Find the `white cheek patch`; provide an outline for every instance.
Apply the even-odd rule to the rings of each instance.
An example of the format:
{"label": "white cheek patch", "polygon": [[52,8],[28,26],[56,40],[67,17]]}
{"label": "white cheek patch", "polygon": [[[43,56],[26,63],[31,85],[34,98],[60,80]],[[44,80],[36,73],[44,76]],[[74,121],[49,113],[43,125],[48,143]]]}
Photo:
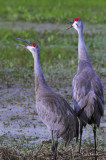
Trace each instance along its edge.
{"label": "white cheek patch", "polygon": [[76,21],[73,23],[73,27],[77,30],[78,29],[78,25]]}
{"label": "white cheek patch", "polygon": [[75,21],[73,24],[73,27],[76,27],[77,26]]}

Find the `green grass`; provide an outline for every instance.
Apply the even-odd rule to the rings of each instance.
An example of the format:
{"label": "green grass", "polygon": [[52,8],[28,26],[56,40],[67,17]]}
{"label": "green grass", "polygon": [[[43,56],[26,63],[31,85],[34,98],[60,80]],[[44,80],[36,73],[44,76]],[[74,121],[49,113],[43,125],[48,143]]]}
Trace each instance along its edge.
{"label": "green grass", "polygon": [[56,1],[50,0],[49,1],[43,0],[38,1],[36,0],[29,0],[31,1],[25,0],[17,0],[19,1],[11,0],[7,0],[5,1],[0,1],[0,17],[5,20],[14,21],[20,20],[24,21],[37,22],[50,22],[54,23],[58,22],[60,23],[64,23],[71,20],[76,17],[78,17],[82,19],[84,21],[92,23],[106,23],[106,0],[91,0],[87,1],[83,0],[72,0],[74,1],[66,0],[67,1],[55,0]]}
{"label": "green grass", "polygon": [[[7,86],[8,87],[16,83],[22,83],[28,85],[28,84],[24,82],[29,82],[29,86],[31,84],[30,79],[34,80],[33,79],[33,58],[30,52],[22,47],[17,45],[18,44],[23,44],[22,42],[17,39],[15,39],[19,37],[38,44],[40,49],[40,60],[42,68],[47,80],[51,83],[51,86],[55,88],[55,85],[60,86],[60,88],[63,88],[67,83],[67,85],[71,84],[72,79],[75,74],[77,71],[77,61],[78,56],[77,45],[78,37],[76,33],[73,34],[65,32],[51,31],[46,31],[43,33],[35,32],[34,30],[24,31],[26,30],[20,31],[6,30],[0,29],[0,40],[1,38],[0,45],[0,83]],[[106,40],[106,36],[102,35],[105,33],[99,33],[95,32],[97,33],[84,33],[84,37],[88,52],[92,65],[99,76],[103,78],[105,77],[106,69],[105,71],[106,65],[106,53],[105,55],[106,47],[105,48]]]}
{"label": "green grass", "polygon": [[[15,39],[19,37],[27,40],[31,42],[34,42],[38,44],[41,52],[40,57],[41,64],[45,63],[48,65],[54,65],[58,62],[64,61],[68,59],[70,60],[70,67],[77,65],[77,45],[78,37],[76,33],[72,34],[71,33],[67,34],[67,32],[47,31],[43,33],[35,32],[34,30],[24,31],[26,30],[20,31],[6,30],[0,29],[0,40],[1,38],[0,45],[0,56],[1,60],[0,67],[1,69],[6,67],[12,69],[22,67],[29,67],[27,68],[33,67],[33,62],[32,64],[33,59],[31,53],[23,48],[23,47],[16,45],[19,44],[24,44],[23,42],[17,39]],[[105,45],[106,41],[106,37],[101,33],[84,33],[84,37],[85,41],[88,51],[89,55],[94,66],[98,65],[103,68],[105,67],[105,49],[106,49]]]}

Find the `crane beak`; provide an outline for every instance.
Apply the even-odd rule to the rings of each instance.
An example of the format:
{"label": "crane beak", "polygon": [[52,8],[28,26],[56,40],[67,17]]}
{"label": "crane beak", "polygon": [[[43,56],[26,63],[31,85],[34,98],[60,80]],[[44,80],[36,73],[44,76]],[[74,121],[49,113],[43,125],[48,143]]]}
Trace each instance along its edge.
{"label": "crane beak", "polygon": [[65,24],[70,24],[72,25],[65,30],[67,30],[73,27],[73,25],[72,27],[73,21],[71,21]]}
{"label": "crane beak", "polygon": [[30,42],[27,41],[20,38],[17,38],[17,39],[22,41],[28,44],[28,45],[23,45],[19,44],[17,45],[22,46],[26,48],[30,43]]}

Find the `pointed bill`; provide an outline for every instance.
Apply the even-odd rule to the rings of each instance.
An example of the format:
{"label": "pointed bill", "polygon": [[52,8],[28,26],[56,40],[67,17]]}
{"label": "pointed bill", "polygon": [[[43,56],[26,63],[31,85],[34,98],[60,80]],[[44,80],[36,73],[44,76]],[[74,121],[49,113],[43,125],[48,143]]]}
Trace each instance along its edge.
{"label": "pointed bill", "polygon": [[17,38],[17,39],[22,41],[28,44],[29,46],[30,42],[27,41],[20,38]]}
{"label": "pointed bill", "polygon": [[17,44],[17,46],[21,46],[26,48],[28,45],[25,45]]}
{"label": "pointed bill", "polygon": [[71,26],[65,29],[67,30],[73,27],[73,25],[72,27],[73,21],[71,21],[65,24],[71,24]]}

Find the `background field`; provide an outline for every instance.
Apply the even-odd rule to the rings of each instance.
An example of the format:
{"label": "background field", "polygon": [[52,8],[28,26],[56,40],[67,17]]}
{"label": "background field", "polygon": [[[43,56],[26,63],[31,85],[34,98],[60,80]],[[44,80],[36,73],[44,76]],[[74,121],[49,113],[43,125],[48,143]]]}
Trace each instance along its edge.
{"label": "background field", "polygon": [[20,1],[22,0],[17,1],[11,0],[12,1],[8,0],[4,1],[0,1],[0,14],[2,19],[13,21],[11,20],[17,21],[15,20],[20,20],[38,22],[49,22],[56,23],[54,22],[60,23],[65,22],[71,18],[80,16],[84,21],[92,23],[102,23],[102,24],[106,22],[106,1],[104,0],[97,0],[99,1],[93,0],[86,1],[82,0],[76,0],[72,1],[68,0],[64,1],[60,0],[54,0],[56,1],[50,0],[49,1],[43,0],[39,0],[41,1],[35,0],[29,0],[31,1],[25,0]]}
{"label": "background field", "polygon": [[[40,61],[45,78],[47,82],[53,89],[55,91],[60,94],[72,105],[72,95],[71,88],[72,80],[77,71],[77,42],[78,36],[74,29],[66,30],[67,27],[66,22],[73,20],[73,18],[78,17],[83,21],[84,27],[84,38],[90,59],[93,67],[101,79],[103,86],[105,96],[106,94],[106,15],[106,0],[92,0],[86,1],[82,0],[76,1],[78,0],[69,1],[71,0],[62,1],[58,0],[54,1],[50,0],[49,1],[43,0],[38,1],[36,0],[20,0],[16,1],[12,0],[7,0],[5,1],[0,1],[0,112],[0,151],[3,160],[8,157],[12,160],[14,160],[14,156],[19,160],[28,159],[32,160],[38,157],[44,157],[41,159],[51,158],[52,154],[50,148],[51,142],[48,137],[48,133],[45,127],[41,122],[36,112],[35,107],[34,81],[33,70],[33,58],[30,52],[17,45],[19,44],[24,44],[15,38],[19,38],[19,37],[38,44],[40,49]],[[73,139],[72,144],[72,149],[64,147],[64,142],[60,143],[59,148],[59,153],[58,157],[63,159],[70,158],[77,159],[78,157],[86,159],[92,159],[93,149],[93,140],[92,127],[87,127],[84,132],[83,139],[82,155],[77,154],[78,148],[78,143],[77,145]],[[97,145],[99,158],[104,160],[106,156],[104,150],[106,150],[105,144],[106,126],[106,106],[104,118],[101,121],[101,126],[97,133],[98,137],[98,141]],[[43,133],[39,133],[41,129]]]}

